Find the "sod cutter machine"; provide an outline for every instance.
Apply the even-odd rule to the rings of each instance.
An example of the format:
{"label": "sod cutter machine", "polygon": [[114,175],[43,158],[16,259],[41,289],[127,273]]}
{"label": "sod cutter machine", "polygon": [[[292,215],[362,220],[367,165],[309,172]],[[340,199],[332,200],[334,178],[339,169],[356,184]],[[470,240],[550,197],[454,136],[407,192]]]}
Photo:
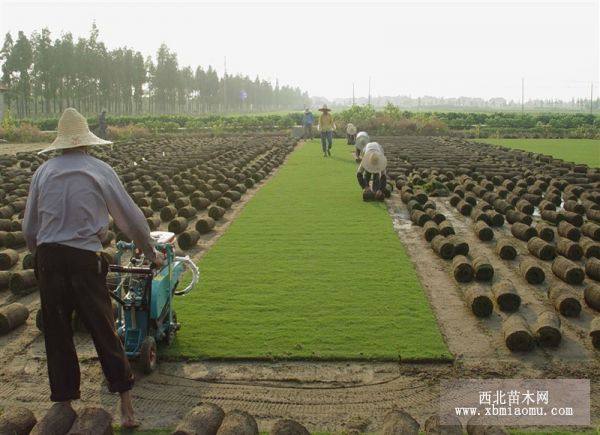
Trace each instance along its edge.
{"label": "sod cutter machine", "polygon": [[[170,345],[180,327],[173,306],[173,297],[187,294],[194,288],[199,278],[199,270],[189,257],[177,257],[174,253],[174,244],[175,236],[172,232],[151,232],[156,250],[164,254],[166,261],[160,269],[153,268],[141,253],[137,252],[134,244],[121,241],[117,243],[116,265],[110,265],[112,286],[109,283],[111,297],[117,302],[116,317],[117,332],[123,342],[126,354],[131,359],[138,359],[144,372],[150,374],[157,366],[157,343],[161,342]],[[189,285],[181,290],[177,290],[180,278],[186,269],[190,269],[192,276]],[[131,251],[132,255],[127,265],[121,265],[121,259],[126,251]]]}

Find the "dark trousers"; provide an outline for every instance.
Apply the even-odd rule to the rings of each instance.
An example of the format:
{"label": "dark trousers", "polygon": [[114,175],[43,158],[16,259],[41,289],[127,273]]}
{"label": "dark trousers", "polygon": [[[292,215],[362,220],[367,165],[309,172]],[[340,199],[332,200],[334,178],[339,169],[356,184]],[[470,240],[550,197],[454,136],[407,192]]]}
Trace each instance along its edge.
{"label": "dark trousers", "polygon": [[132,389],[134,379],[121,342],[115,330],[115,321],[106,283],[108,264],[105,258],[93,252],[56,244],[42,244],[36,250],[36,272],[40,294],[44,329],[44,334],[52,401],[64,401],[78,399],[80,395],[80,371],[75,347],[73,342],[72,315],[75,310],[92,337],[110,392],[123,392]]}
{"label": "dark trousers", "polygon": [[355,143],[356,138],[356,134],[352,135],[351,134],[347,134],[347,144],[350,145],[354,145]]}
{"label": "dark trousers", "polygon": [[331,155],[330,150],[332,146],[333,138],[333,131],[321,131],[321,140],[323,153],[326,155]]}
{"label": "dark trousers", "polygon": [[371,176],[373,178],[372,185],[372,190],[374,191],[383,190],[387,188],[386,183],[386,174],[376,174],[378,173],[372,174],[365,171],[363,175],[361,172],[357,173],[357,179],[359,184],[363,189],[369,186],[371,180]]}

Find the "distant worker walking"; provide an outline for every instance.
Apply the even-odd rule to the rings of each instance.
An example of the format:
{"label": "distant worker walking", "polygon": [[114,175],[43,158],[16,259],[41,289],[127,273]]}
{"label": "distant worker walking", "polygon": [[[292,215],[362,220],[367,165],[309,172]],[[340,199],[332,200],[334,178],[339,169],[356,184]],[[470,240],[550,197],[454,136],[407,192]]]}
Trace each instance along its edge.
{"label": "distant worker walking", "polygon": [[363,157],[357,171],[357,179],[359,184],[363,189],[363,200],[367,201],[375,199],[382,201],[391,194],[387,189],[386,180],[387,182],[386,172],[387,160],[380,145],[376,142],[370,142],[365,148]]}
{"label": "distant worker walking", "polygon": [[336,128],[333,117],[330,112],[330,110],[325,103],[322,108],[318,109],[322,112],[319,118],[319,122],[318,127],[321,136],[321,140],[324,157],[331,156],[330,150],[332,146],[333,138],[333,133]]}
{"label": "distant worker walking", "polygon": [[347,126],[346,130],[347,136],[347,144],[350,145],[354,145],[356,139],[357,129],[352,123],[348,123]]}
{"label": "distant worker walking", "polygon": [[106,111],[104,108],[100,113],[98,121],[99,123],[98,129],[99,137],[106,140],[108,135],[107,132]]}
{"label": "distant worker walking", "polygon": [[368,133],[361,131],[356,136],[355,144],[355,148],[356,162],[359,163],[361,162],[361,154],[363,151],[365,147],[370,141],[370,139]]}
{"label": "distant worker walking", "polygon": [[312,129],[314,122],[314,117],[312,113],[309,108],[306,108],[302,119],[302,123],[304,130],[303,135],[304,139],[310,140],[313,139],[313,133]]}

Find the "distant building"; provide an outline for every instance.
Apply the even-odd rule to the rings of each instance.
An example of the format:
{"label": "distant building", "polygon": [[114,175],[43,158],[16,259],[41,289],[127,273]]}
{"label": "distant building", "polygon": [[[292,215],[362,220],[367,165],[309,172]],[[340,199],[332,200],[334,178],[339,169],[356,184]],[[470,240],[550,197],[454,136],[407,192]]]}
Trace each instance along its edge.
{"label": "distant building", "polygon": [[0,85],[0,122],[3,118],[4,112],[4,93],[9,90],[8,89],[8,88],[1,84]]}

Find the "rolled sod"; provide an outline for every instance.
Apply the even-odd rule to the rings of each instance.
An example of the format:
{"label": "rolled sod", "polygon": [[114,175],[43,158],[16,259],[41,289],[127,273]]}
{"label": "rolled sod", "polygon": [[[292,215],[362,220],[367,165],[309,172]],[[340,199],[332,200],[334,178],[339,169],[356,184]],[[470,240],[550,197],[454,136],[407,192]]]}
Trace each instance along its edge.
{"label": "rolled sod", "polygon": [[17,248],[25,246],[25,240],[24,235],[22,231],[15,231],[11,232],[8,232],[4,238],[4,244],[9,248]]}
{"label": "rolled sod", "polygon": [[201,234],[205,234],[208,233],[213,230],[213,229],[215,225],[215,220],[210,217],[205,217],[207,218],[202,218],[197,221],[195,227],[197,231]]}
{"label": "rolled sod", "polygon": [[547,261],[553,260],[556,256],[556,250],[554,246],[550,244],[538,237],[533,237],[527,242],[527,246],[530,253],[536,257],[542,260]]}
{"label": "rolled sod", "polygon": [[0,231],[8,232],[11,231],[11,227],[12,227],[10,219],[0,219]]}
{"label": "rolled sod", "polygon": [[160,217],[156,216],[153,216],[146,219],[146,220],[151,231],[154,231],[159,229],[161,222],[161,221]]}
{"label": "rolled sod", "polygon": [[512,282],[508,281],[502,281],[492,285],[492,293],[500,310],[504,312],[514,312],[518,310],[521,304],[521,299]]}
{"label": "rolled sod", "polygon": [[247,412],[239,410],[234,410],[226,413],[217,432],[218,435],[258,435],[258,427],[254,418]]}
{"label": "rolled sod", "polygon": [[271,427],[270,435],[310,435],[310,433],[303,425],[296,421],[288,419],[280,419]]}
{"label": "rolled sod", "polygon": [[210,191],[206,192],[206,197],[212,202],[216,201],[218,199],[222,196],[222,193],[216,190],[208,190]]}
{"label": "rolled sod", "polygon": [[231,208],[233,201],[229,198],[225,197],[221,197],[216,201],[216,205],[225,209],[227,209]]}
{"label": "rolled sod", "polygon": [[433,221],[427,221],[423,227],[423,234],[426,241],[429,242],[436,236],[440,234],[440,232],[437,224]]}
{"label": "rolled sod", "polygon": [[528,215],[532,215],[534,211],[534,206],[528,201],[524,199],[520,199],[515,205],[516,209],[519,211]]}
{"label": "rolled sod", "polygon": [[458,255],[453,258],[452,267],[453,275],[456,281],[462,283],[470,282],[473,280],[474,272],[473,267],[470,262],[464,255]]}
{"label": "rolled sod", "polygon": [[517,222],[511,225],[511,233],[518,239],[526,242],[530,239],[537,236],[537,232],[534,228],[521,222]]}
{"label": "rolled sod", "polygon": [[197,197],[199,198],[194,198],[191,200],[191,204],[196,210],[201,211],[199,210],[204,210],[210,206],[211,202],[208,198],[202,197]]}
{"label": "rolled sod", "polygon": [[174,206],[166,206],[160,210],[160,217],[163,222],[169,222],[174,219],[177,215],[178,211]]}
{"label": "rolled sod", "polygon": [[36,419],[32,411],[23,407],[6,407],[0,415],[0,434],[15,435],[28,435],[36,423]]}
{"label": "rolled sod", "polygon": [[216,434],[224,418],[224,411],[217,405],[210,403],[201,403],[190,410],[179,423],[172,435],[177,435]]}
{"label": "rolled sod", "polygon": [[478,281],[492,281],[494,274],[494,269],[490,262],[488,258],[484,256],[478,256],[473,259],[474,279]]}
{"label": "rolled sod", "polygon": [[435,414],[430,416],[424,423],[424,433],[427,435],[463,435],[463,428],[459,419],[453,414],[449,413],[444,415]]}
{"label": "rolled sod", "polygon": [[156,198],[152,198],[150,207],[155,211],[159,211],[163,208],[169,205],[169,201],[165,198],[161,198],[160,197]]}
{"label": "rolled sod", "polygon": [[545,281],[545,274],[543,270],[534,260],[526,258],[527,259],[523,259],[519,265],[521,275],[525,278],[528,283],[533,284],[539,284]]}
{"label": "rolled sod", "polygon": [[595,240],[587,239],[580,239],[580,245],[583,251],[583,255],[587,258],[594,257],[600,259],[600,243],[593,241]]}
{"label": "rolled sod", "polygon": [[184,217],[178,217],[169,222],[168,227],[168,231],[177,234],[179,234],[186,230],[188,226],[188,221],[189,220]]}
{"label": "rolled sod", "polygon": [[15,250],[9,249],[5,249],[7,250],[0,251],[0,270],[8,270],[12,268],[18,262],[19,258],[19,254]]}
{"label": "rolled sod", "polygon": [[473,229],[475,233],[481,241],[490,241],[494,238],[494,234],[492,229],[483,221],[478,221],[473,225]]}
{"label": "rolled sod", "polygon": [[182,208],[190,205],[190,199],[187,197],[179,197],[174,201],[174,205],[177,209],[181,209]]}
{"label": "rolled sod", "polygon": [[140,207],[140,209],[146,218],[153,216],[154,212],[154,211],[152,208],[148,207]]}
{"label": "rolled sod", "polygon": [[13,303],[0,308],[0,335],[6,334],[21,325],[24,324],[29,316],[29,312],[28,308],[24,305],[19,303]]}
{"label": "rolled sod", "polygon": [[78,413],[76,420],[68,433],[74,435],[89,435],[94,434],[109,435],[113,433],[112,428],[112,415],[102,408],[96,407],[86,407]]}
{"label": "rolled sod", "polygon": [[560,236],[564,237],[576,242],[580,240],[581,236],[581,231],[575,226],[570,223],[565,221],[561,221],[557,227],[557,231]]}
{"label": "rolled sod", "polygon": [[551,242],[554,240],[555,236],[554,228],[551,226],[547,224],[540,222],[535,227],[539,237],[543,240],[547,242]]}
{"label": "rolled sod", "polygon": [[34,269],[34,258],[33,254],[29,253],[27,253],[23,256],[22,263],[22,268],[25,270],[30,269]]}
{"label": "rolled sod", "polygon": [[190,249],[196,245],[200,237],[200,233],[195,230],[186,230],[178,236],[177,240],[179,245],[181,249],[186,250]]}
{"label": "rolled sod", "polygon": [[66,434],[72,426],[77,417],[76,413],[71,406],[66,406],[62,403],[54,403],[38,423],[34,427],[30,435],[43,435]]}
{"label": "rolled sod", "polygon": [[541,211],[540,215],[542,219],[555,225],[559,225],[557,224],[565,220],[565,217],[563,213],[555,211],[549,210],[543,210],[545,211]]}
{"label": "rolled sod", "polygon": [[451,206],[456,207],[462,199],[461,196],[454,194],[456,195],[452,195],[449,199],[449,202]]}
{"label": "rolled sod", "polygon": [[0,271],[0,290],[3,290],[8,289],[10,277],[12,273],[13,272],[5,271]]}
{"label": "rolled sod", "polygon": [[448,240],[454,247],[454,255],[464,255],[464,256],[468,255],[469,251],[469,246],[467,242],[461,237],[456,235],[450,235],[449,237],[448,235]]}
{"label": "rolled sod", "polygon": [[438,227],[440,234],[446,237],[450,236],[455,234],[455,231],[452,225],[448,220],[445,220],[439,224]]}
{"label": "rolled sod", "polygon": [[410,214],[410,215],[412,222],[419,226],[424,226],[425,222],[431,221],[431,217],[429,215],[422,211],[415,209],[413,209]]}
{"label": "rolled sod", "polygon": [[525,320],[521,315],[514,313],[503,320],[502,327],[505,343],[508,349],[512,351],[528,351],[532,349],[534,345],[534,340],[529,328]]}
{"label": "rolled sod", "polygon": [[11,274],[9,282],[9,288],[13,294],[20,295],[27,293],[35,289],[37,283],[34,272],[33,270],[25,270],[23,271],[15,272]]}
{"label": "rolled sod", "polygon": [[560,344],[562,337],[560,325],[561,323],[559,318],[553,310],[545,309],[538,313],[536,321],[533,327],[535,338],[538,344],[543,347],[556,347]]}
{"label": "rolled sod", "polygon": [[556,249],[557,253],[569,259],[574,261],[578,261],[582,258],[584,253],[582,247],[578,243],[568,239],[564,238],[560,238],[556,244]]}
{"label": "rolled sod", "polygon": [[597,311],[600,311],[600,287],[594,284],[590,284],[585,288],[584,293],[584,299],[587,305],[591,308]]}
{"label": "rolled sod", "polygon": [[208,213],[209,217],[213,218],[215,221],[221,219],[224,215],[226,210],[221,207],[217,206],[211,206],[208,211]]}
{"label": "rolled sod", "polygon": [[590,330],[589,336],[590,335],[592,341],[592,345],[597,349],[600,349],[600,316],[597,316],[592,320]]}
{"label": "rolled sod", "polygon": [[576,264],[565,257],[559,256],[553,262],[551,268],[553,273],[562,280],[570,284],[577,285],[582,283],[585,277],[584,270]]}
{"label": "rolled sod", "polygon": [[504,215],[492,210],[485,212],[488,216],[490,221],[490,225],[496,227],[500,227],[504,225],[505,221]]}
{"label": "rolled sod", "polygon": [[548,298],[558,312],[559,312],[566,317],[578,317],[581,311],[581,304],[577,294],[571,289],[558,285],[557,285],[550,288],[548,292]]}
{"label": "rolled sod", "polygon": [[185,206],[181,208],[180,208],[177,213],[179,217],[183,217],[187,219],[192,219],[197,215],[197,211],[194,207],[190,206]]}
{"label": "rolled sod", "polygon": [[419,435],[420,423],[404,410],[392,410],[385,415],[381,433],[385,435],[399,434],[408,435]]}
{"label": "rolled sod", "polygon": [[452,243],[446,238],[440,235],[433,237],[431,242],[431,246],[435,253],[442,258],[447,260],[453,258],[454,254],[454,247]]}
{"label": "rolled sod", "polygon": [[600,241],[600,226],[595,223],[591,222],[588,221],[583,224],[580,229],[583,234],[591,239],[596,241]]}
{"label": "rolled sod", "polygon": [[586,261],[585,268],[585,274],[590,278],[596,281],[600,281],[600,260],[596,258],[590,258]]}
{"label": "rolled sod", "polygon": [[462,200],[457,203],[456,207],[460,213],[464,216],[470,216],[470,215],[472,211],[472,207],[470,204],[463,200]]}
{"label": "rolled sod", "polygon": [[445,221],[446,219],[445,215],[432,208],[428,208],[425,212],[435,223],[439,225],[441,223]]}
{"label": "rolled sod", "polygon": [[563,213],[566,221],[571,224],[577,227],[581,227],[583,224],[583,217],[579,214],[572,212],[568,212],[568,211]]}
{"label": "rolled sod", "polygon": [[530,226],[533,221],[532,216],[528,215],[517,210],[508,210],[506,214],[506,219],[509,224],[522,223]]}
{"label": "rolled sod", "polygon": [[505,238],[501,238],[497,243],[495,249],[496,254],[503,260],[514,260],[518,254],[516,248],[509,239]]}
{"label": "rolled sod", "polygon": [[487,291],[479,287],[473,286],[466,290],[464,295],[467,303],[473,313],[478,317],[489,317],[493,310],[493,303]]}

